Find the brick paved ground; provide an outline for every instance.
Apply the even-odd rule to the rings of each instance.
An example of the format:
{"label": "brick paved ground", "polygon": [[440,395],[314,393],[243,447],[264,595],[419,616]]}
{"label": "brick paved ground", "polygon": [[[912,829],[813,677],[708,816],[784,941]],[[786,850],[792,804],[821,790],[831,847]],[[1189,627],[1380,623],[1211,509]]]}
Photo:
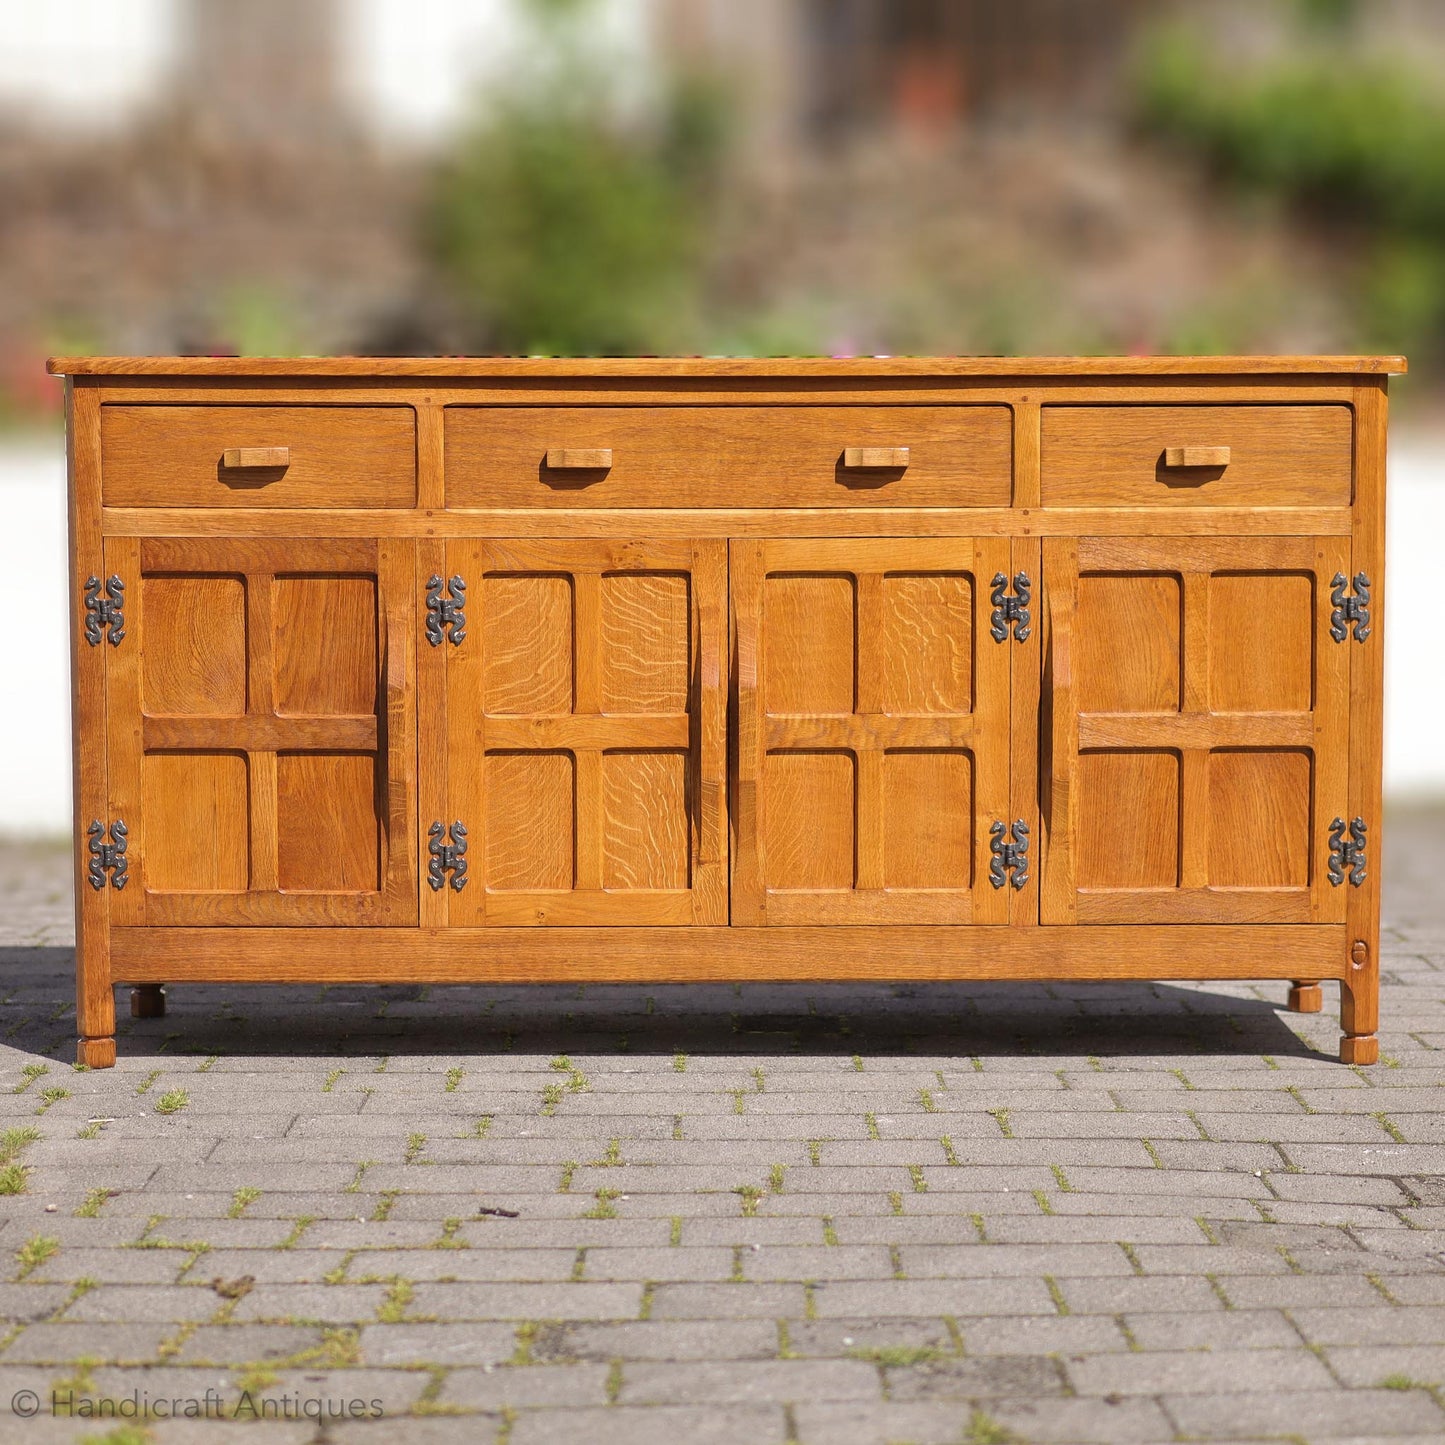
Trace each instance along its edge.
{"label": "brick paved ground", "polygon": [[[16,1390],[76,1400],[216,1397],[243,1412],[299,1399],[383,1409],[392,1422],[250,1424],[248,1440],[388,1442],[402,1413],[409,1445],[456,1441],[871,1445],[876,1442],[1440,1441],[1445,1435],[1445,920],[1436,882],[1445,860],[1445,815],[1396,816],[1391,837],[1382,1065],[1366,1071],[1337,1065],[1335,1017],[1285,1014],[1283,986],[176,989],[167,1019],[124,1025],[116,1071],[75,1072],[64,855],[0,850],[0,1106],[12,1160],[0,1226],[0,1440],[145,1439],[93,1422],[7,1414]],[[155,1426],[159,1441],[236,1439],[238,1424]]]}

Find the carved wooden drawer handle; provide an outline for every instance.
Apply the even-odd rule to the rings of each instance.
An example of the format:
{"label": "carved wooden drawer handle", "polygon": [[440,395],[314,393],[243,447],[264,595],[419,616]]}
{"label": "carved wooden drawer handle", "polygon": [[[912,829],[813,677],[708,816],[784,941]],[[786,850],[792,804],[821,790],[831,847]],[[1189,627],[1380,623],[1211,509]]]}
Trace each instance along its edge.
{"label": "carved wooden drawer handle", "polygon": [[882,470],[907,468],[910,461],[910,448],[905,447],[847,447],[843,453],[843,467],[848,470]]}
{"label": "carved wooden drawer handle", "polygon": [[265,469],[284,469],[290,465],[290,455],[289,446],[275,447],[240,447],[223,449],[222,464],[226,470]]}
{"label": "carved wooden drawer handle", "polygon": [[1179,446],[1165,448],[1164,463],[1166,468],[1176,469],[1201,468],[1221,468],[1229,465],[1231,458],[1231,449],[1227,447]]}
{"label": "carved wooden drawer handle", "polygon": [[549,448],[545,457],[545,465],[550,470],[607,470],[613,466],[613,453],[611,448]]}

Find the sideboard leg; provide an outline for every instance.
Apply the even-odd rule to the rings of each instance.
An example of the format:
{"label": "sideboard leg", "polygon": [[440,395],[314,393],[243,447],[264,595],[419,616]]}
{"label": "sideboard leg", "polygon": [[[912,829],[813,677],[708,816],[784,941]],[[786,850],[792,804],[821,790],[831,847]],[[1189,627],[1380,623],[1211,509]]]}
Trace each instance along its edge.
{"label": "sideboard leg", "polygon": [[1340,1048],[1340,1058],[1342,1063],[1354,1065],[1372,1065],[1377,1063],[1379,1058],[1379,1043],[1376,1035],[1346,1035],[1342,1036]]}
{"label": "sideboard leg", "polygon": [[1321,1012],[1323,1005],[1322,989],[1318,980],[1297,980],[1292,983],[1288,998],[1288,1008],[1292,1011],[1304,1013]]}
{"label": "sideboard leg", "polygon": [[116,1061],[116,1044],[114,1036],[95,1038],[79,1038],[77,1049],[77,1064],[92,1069],[109,1068],[114,1066]]}
{"label": "sideboard leg", "polygon": [[1354,981],[1341,980],[1341,1025],[1343,1033],[1340,1048],[1340,1060],[1345,1064],[1368,1065],[1378,1063],[1379,1045],[1376,1030],[1378,1026],[1378,970],[1367,963],[1361,967]]}
{"label": "sideboard leg", "polygon": [[140,1019],[164,1017],[166,1012],[165,995],[161,984],[134,986],[130,993],[130,1012],[132,1017]]}

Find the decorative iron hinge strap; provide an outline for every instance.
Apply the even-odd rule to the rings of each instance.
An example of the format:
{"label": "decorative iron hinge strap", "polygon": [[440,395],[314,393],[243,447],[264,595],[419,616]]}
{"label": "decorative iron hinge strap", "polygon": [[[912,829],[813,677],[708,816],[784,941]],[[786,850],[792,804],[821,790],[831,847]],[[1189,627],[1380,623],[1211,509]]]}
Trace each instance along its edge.
{"label": "decorative iron hinge strap", "polygon": [[992,578],[991,600],[993,607],[990,632],[996,643],[1005,642],[1011,626],[1015,640],[1022,642],[1030,636],[1031,618],[1029,607],[1031,596],[1031,583],[1025,572],[1017,573],[1012,580],[1016,595],[1008,594],[1009,580],[1001,571]]}
{"label": "decorative iron hinge strap", "polygon": [[[467,830],[460,821],[455,821],[447,831],[439,820],[429,828],[429,850],[431,857],[428,868],[429,883],[433,891],[439,891],[445,886],[447,873],[451,873],[450,884],[454,891],[461,892],[467,881]],[[449,831],[450,843],[441,841]]]}
{"label": "decorative iron hinge strap", "polygon": [[990,850],[993,855],[990,864],[990,882],[995,889],[1003,888],[1009,871],[1013,874],[1008,880],[1016,890],[1023,888],[1029,880],[1028,864],[1029,830],[1025,820],[1017,819],[1008,830],[1012,841],[1005,842],[1005,823],[996,820],[990,827]]}
{"label": "decorative iron hinge strap", "polygon": [[110,885],[117,890],[124,888],[128,879],[128,862],[127,858],[128,834],[124,821],[118,818],[109,828],[110,843],[103,842],[107,831],[99,820],[93,820],[87,829],[89,854],[88,880],[93,889],[99,891],[105,889],[107,872],[110,872]]}
{"label": "decorative iron hinge strap", "polygon": [[98,646],[102,639],[102,628],[108,628],[108,641],[117,647],[125,636],[125,620],[123,611],[125,586],[121,578],[113,574],[104,583],[107,596],[101,597],[101,582],[93,575],[86,580],[84,595],[85,620],[84,627],[86,642],[92,646]]}
{"label": "decorative iron hinge strap", "polygon": [[1371,634],[1370,611],[1370,579],[1362,571],[1353,578],[1354,596],[1346,596],[1347,578],[1343,573],[1336,573],[1332,580],[1330,633],[1335,642],[1344,642],[1349,629],[1352,625],[1355,641],[1364,642]]}
{"label": "decorative iron hinge strap", "polygon": [[466,585],[461,576],[453,575],[446,584],[448,595],[442,596],[443,581],[439,575],[432,575],[428,581],[427,586],[425,630],[428,642],[433,646],[439,646],[447,634],[453,644],[460,644],[466,636],[466,619],[465,615]]}
{"label": "decorative iron hinge strap", "polygon": [[1332,886],[1341,886],[1347,879],[1352,886],[1360,887],[1366,878],[1366,823],[1359,816],[1349,822],[1349,839],[1344,838],[1346,825],[1343,819],[1336,817],[1330,826],[1328,877]]}

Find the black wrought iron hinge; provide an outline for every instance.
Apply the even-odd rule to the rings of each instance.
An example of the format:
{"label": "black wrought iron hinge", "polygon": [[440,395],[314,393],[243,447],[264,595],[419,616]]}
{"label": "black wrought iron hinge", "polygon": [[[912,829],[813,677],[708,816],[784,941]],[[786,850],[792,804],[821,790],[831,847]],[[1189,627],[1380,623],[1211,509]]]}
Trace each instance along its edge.
{"label": "black wrought iron hinge", "polygon": [[110,843],[104,841],[107,831],[99,820],[93,820],[87,829],[89,854],[88,880],[93,889],[100,891],[106,886],[106,875],[109,871],[111,886],[118,890],[124,888],[128,879],[128,862],[127,858],[128,834],[124,821],[118,818],[109,827]]}
{"label": "black wrought iron hinge", "polygon": [[460,644],[466,636],[466,619],[464,610],[466,601],[466,584],[459,574],[452,576],[446,585],[448,595],[442,595],[443,580],[439,575],[432,575],[428,581],[427,586],[425,630],[428,642],[433,646],[439,646],[447,635],[453,644]]}
{"label": "black wrought iron hinge", "polygon": [[102,596],[100,579],[92,575],[86,580],[84,594],[85,621],[84,626],[86,642],[92,646],[98,646],[102,639],[102,629],[108,628],[108,641],[117,647],[125,636],[123,607],[125,586],[121,578],[113,574],[104,582],[106,596]]}
{"label": "black wrought iron hinge", "polygon": [[1015,640],[1022,642],[1030,636],[1031,618],[1029,607],[1031,596],[1031,583],[1025,572],[1020,572],[1013,577],[1014,596],[1009,594],[1009,579],[1001,571],[992,578],[991,600],[993,607],[990,632],[995,642],[1003,643],[1012,629]]}
{"label": "black wrought iron hinge", "polygon": [[1354,596],[1346,596],[1348,582],[1344,573],[1336,573],[1332,580],[1330,633],[1335,642],[1344,642],[1349,629],[1352,625],[1355,641],[1364,642],[1371,634],[1370,610],[1370,579],[1362,571],[1353,578]]}
{"label": "black wrought iron hinge", "polygon": [[[995,889],[1002,888],[1007,880],[1016,889],[1022,889],[1029,880],[1028,864],[1029,828],[1023,819],[1014,820],[1008,831],[1011,841],[1005,841],[1005,823],[996,820],[990,827],[990,850],[993,855],[990,864],[990,882]],[[1012,876],[1006,879],[1011,870]]]}
{"label": "black wrought iron hinge", "polygon": [[[467,882],[467,830],[460,821],[455,821],[447,831],[439,820],[429,828],[429,850],[431,857],[428,869],[429,884],[434,891],[440,891],[447,883],[446,874],[451,873],[450,884],[454,891],[460,892]],[[442,841],[449,834],[450,842]]]}
{"label": "black wrought iron hinge", "polygon": [[1349,822],[1349,839],[1345,837],[1346,824],[1343,819],[1336,817],[1330,826],[1328,875],[1331,886],[1341,886],[1347,879],[1352,886],[1360,887],[1366,878],[1366,823],[1359,816]]}

